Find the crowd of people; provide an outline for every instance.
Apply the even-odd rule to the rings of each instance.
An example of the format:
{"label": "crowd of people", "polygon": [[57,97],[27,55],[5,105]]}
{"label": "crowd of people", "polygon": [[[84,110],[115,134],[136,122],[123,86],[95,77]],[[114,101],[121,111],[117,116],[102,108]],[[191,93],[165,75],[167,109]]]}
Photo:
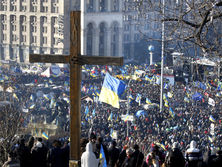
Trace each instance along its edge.
{"label": "crowd of people", "polygon": [[[155,166],[172,163],[168,157],[173,154],[173,150],[180,150],[181,154],[179,163],[187,164],[193,157],[197,156],[199,161],[206,165],[212,160],[213,164],[221,160],[221,138],[222,140],[221,113],[222,106],[221,99],[221,85],[220,80],[213,78],[193,82],[174,82],[174,84],[170,84],[165,80],[166,86],[164,89],[164,106],[161,112],[159,107],[160,91],[160,85],[158,82],[158,76],[145,65],[138,66],[130,65],[126,65],[121,68],[102,66],[83,66],[84,70],[87,76],[82,82],[81,129],[82,145],[82,156],[87,154],[83,152],[94,152],[97,166],[105,159],[99,159],[100,148],[102,143],[106,156],[106,162],[111,166],[115,165],[124,167],[131,166]],[[13,92],[9,92],[15,103],[28,110],[32,118],[24,121],[27,125],[30,120],[35,121],[44,120],[49,123],[54,123],[61,127],[64,131],[69,131],[69,95],[68,84],[69,80],[67,76],[51,77],[42,77],[36,74],[25,74],[21,73],[17,75],[9,69],[2,68],[1,78],[5,78],[5,74],[14,83],[14,87],[16,96],[13,96]],[[120,108],[114,108],[108,104],[102,103],[98,100],[99,94],[103,83],[105,72],[109,72],[113,76],[117,77],[125,82],[127,86],[126,93],[122,97],[120,103]],[[189,154],[188,147],[193,148],[198,147],[199,153]],[[129,114],[133,116],[133,120],[124,119],[123,115]],[[86,164],[83,157],[81,162],[83,166]],[[141,109],[143,114],[137,115]],[[208,158],[204,157],[206,152]],[[108,157],[113,154],[112,158]],[[190,167],[193,164],[189,163]],[[19,100],[15,98],[17,96]]]}

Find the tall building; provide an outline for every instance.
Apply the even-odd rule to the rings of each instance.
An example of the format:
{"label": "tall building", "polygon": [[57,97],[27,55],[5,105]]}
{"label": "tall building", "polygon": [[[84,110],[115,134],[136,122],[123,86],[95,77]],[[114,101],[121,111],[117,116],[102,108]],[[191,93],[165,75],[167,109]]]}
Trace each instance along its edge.
{"label": "tall building", "polygon": [[82,36],[83,38],[82,43],[82,54],[87,55],[114,56],[123,56],[122,51],[122,26],[123,28],[122,19],[122,1],[116,0],[88,0],[86,1],[82,1],[81,5],[82,17]]}
{"label": "tall building", "polygon": [[[0,60],[9,60],[19,62],[28,62],[28,57],[29,53],[44,54],[69,54],[69,43],[70,21],[69,16],[71,10],[79,10],[80,6],[80,0],[0,0]],[[118,56],[122,56],[122,19],[121,6],[122,2],[117,0],[88,0],[86,1],[82,1],[84,5],[82,6],[84,17],[84,21],[82,25],[83,40],[83,49],[81,53],[91,55]]]}
{"label": "tall building", "polygon": [[0,60],[10,60],[18,62],[27,62],[29,53],[44,54],[68,54],[69,40],[65,40],[69,38],[69,12],[74,5],[72,4],[70,0],[1,0],[0,3]]}

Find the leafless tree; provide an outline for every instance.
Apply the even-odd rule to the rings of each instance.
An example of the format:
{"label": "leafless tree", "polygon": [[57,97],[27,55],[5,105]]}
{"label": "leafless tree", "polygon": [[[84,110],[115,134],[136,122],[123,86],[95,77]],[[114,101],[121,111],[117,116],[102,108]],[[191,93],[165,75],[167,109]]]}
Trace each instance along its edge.
{"label": "leafless tree", "polygon": [[10,151],[11,151],[13,145],[15,144],[16,140],[16,136],[18,133],[21,127],[23,121],[22,120],[22,116],[21,111],[20,111],[14,107],[13,106],[10,102],[1,102],[0,105],[0,156],[0,165],[5,161],[7,160],[7,156],[9,152]]}
{"label": "leafless tree", "polygon": [[[135,0],[132,5],[136,6],[140,21],[144,21],[149,13],[153,13],[154,15],[153,20],[160,23],[164,21],[165,23],[165,38],[167,44],[181,50],[184,53],[191,48],[198,50],[199,54],[210,57],[222,57],[222,50],[221,46],[222,42],[222,0],[165,0],[165,7],[163,4],[163,0]],[[158,31],[161,32],[161,25],[158,30],[154,28],[154,31]],[[163,6],[165,10],[164,17],[163,14]]]}

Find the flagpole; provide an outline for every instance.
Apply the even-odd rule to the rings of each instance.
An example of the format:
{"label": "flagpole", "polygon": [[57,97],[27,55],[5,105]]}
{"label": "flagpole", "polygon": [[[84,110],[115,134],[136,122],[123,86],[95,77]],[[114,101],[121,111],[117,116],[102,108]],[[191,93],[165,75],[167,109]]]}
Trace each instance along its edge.
{"label": "flagpole", "polygon": [[[127,88],[128,88],[127,93],[127,115],[129,115],[130,103],[129,102],[130,90],[129,86],[130,86],[131,79],[130,78]],[[127,118],[127,137],[129,137],[129,122]]]}
{"label": "flagpole", "polygon": [[162,43],[161,58],[161,86],[160,101],[160,112],[162,112],[163,108],[163,74],[164,70],[163,72],[164,68],[164,52],[165,36],[165,20],[164,22],[165,16],[165,0],[162,0],[162,12],[163,16],[162,27]]}

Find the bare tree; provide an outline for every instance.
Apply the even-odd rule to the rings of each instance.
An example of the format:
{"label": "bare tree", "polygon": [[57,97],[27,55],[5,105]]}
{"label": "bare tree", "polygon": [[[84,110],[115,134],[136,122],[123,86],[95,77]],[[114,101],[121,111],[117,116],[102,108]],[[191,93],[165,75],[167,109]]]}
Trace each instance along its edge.
{"label": "bare tree", "polygon": [[[139,15],[140,21],[144,21],[149,13],[153,13],[155,15],[151,21],[160,22],[165,21],[166,40],[167,44],[181,50],[181,51],[186,53],[187,50],[191,48],[199,51],[199,54],[210,57],[216,57],[214,56],[222,57],[222,51],[221,47],[222,41],[222,0],[165,0],[165,6],[162,4],[163,0],[136,0],[132,5],[136,5],[136,9]],[[155,28],[154,31],[158,31],[161,32],[160,28],[158,29]],[[163,6],[165,10],[165,14],[163,18]]]}
{"label": "bare tree", "polygon": [[16,136],[18,133],[21,127],[22,123],[22,116],[21,111],[20,111],[17,109],[9,102],[8,102],[5,101],[0,103],[0,156],[0,165],[6,161],[7,159],[7,155],[12,148],[16,141]]}

